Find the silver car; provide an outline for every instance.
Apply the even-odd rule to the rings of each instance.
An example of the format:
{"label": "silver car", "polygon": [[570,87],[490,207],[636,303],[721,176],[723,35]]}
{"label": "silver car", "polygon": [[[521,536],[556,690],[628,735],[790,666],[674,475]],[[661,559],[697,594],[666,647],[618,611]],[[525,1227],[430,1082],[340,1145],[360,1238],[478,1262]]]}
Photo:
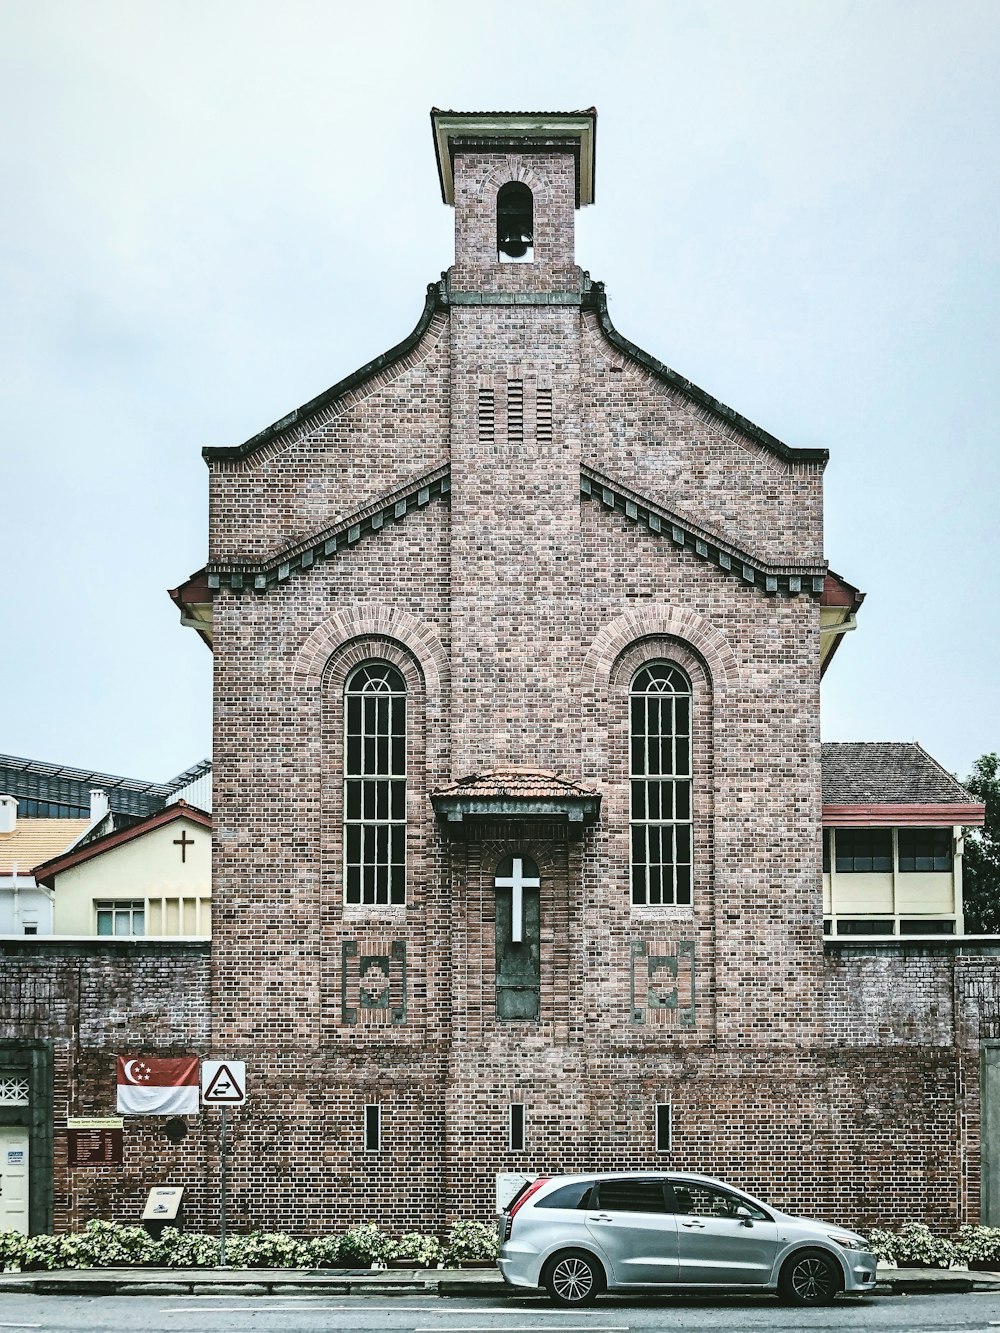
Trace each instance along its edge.
{"label": "silver car", "polygon": [[874,1289],[877,1264],[863,1236],[839,1227],[786,1214],[718,1180],[690,1173],[621,1172],[615,1173],[542,1177],[524,1186],[500,1218],[499,1266],[505,1282],[516,1287],[545,1288],[553,1301],[564,1306],[588,1305],[601,1291],[625,1291],[641,1287],[736,1286],[773,1291],[789,1302],[805,1305],[829,1304],[840,1290],[854,1295]]}

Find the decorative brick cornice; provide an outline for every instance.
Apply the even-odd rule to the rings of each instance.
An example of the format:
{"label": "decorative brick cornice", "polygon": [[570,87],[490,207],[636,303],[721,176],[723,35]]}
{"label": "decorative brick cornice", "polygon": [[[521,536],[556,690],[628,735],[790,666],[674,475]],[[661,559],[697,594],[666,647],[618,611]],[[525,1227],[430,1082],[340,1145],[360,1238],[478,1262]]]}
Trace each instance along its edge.
{"label": "decorative brick cornice", "polygon": [[658,379],[678,392],[730,429],[734,429],[752,441],[762,445],[787,462],[825,464],[829,457],[828,449],[792,447],[787,445],[643,350],[619,333],[612,323],[608,311],[604,282],[591,281],[585,273],[583,307],[594,311],[603,334],[615,348],[641,365]]}
{"label": "decorative brick cornice", "polygon": [[804,593],[820,596],[823,592],[826,580],[826,561],[776,564],[747,553],[735,545],[695,524],[688,518],[671,512],[588,465],[581,468],[581,494],[608,509],[624,513],[625,517],[719,568],[768,594],[798,595]]}
{"label": "decorative brick cornice", "polygon": [[363,538],[403,519],[408,512],[425,507],[434,498],[447,497],[451,487],[449,465],[442,464],[398,490],[380,498],[327,529],[291,546],[262,562],[210,562],[206,567],[208,589],[213,591],[225,586],[237,591],[247,589],[261,593],[289,579],[294,572],[310,568],[318,562],[335,556],[340,551],[354,546]]}

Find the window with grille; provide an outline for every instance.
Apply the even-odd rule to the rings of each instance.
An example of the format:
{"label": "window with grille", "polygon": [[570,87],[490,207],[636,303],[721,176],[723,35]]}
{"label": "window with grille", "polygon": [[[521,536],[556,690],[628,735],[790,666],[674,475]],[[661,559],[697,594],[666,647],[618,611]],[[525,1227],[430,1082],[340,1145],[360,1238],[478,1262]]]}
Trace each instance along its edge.
{"label": "window with grille", "polygon": [[344,842],[345,888],[347,904],[405,904],[406,772],[406,686],[400,671],[386,663],[371,662],[354,670],[345,687],[345,745]]}
{"label": "window with grille", "polygon": [[7,1074],[0,1071],[0,1105],[14,1106],[29,1105],[29,1079],[16,1074]]}
{"label": "window with grille", "polygon": [[692,853],[691,684],[684,672],[674,664],[663,662],[646,665],[633,678],[630,697],[631,851],[632,902],[640,906],[691,904]]}
{"label": "window with grille", "polygon": [[97,935],[102,936],[116,936],[123,937],[145,935],[145,900],[107,900],[95,902]]}

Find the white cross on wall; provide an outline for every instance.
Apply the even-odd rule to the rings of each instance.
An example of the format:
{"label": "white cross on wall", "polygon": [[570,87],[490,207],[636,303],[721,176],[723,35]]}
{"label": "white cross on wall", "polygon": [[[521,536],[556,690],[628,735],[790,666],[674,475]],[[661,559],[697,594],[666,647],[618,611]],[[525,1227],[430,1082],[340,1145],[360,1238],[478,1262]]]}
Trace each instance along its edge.
{"label": "white cross on wall", "polygon": [[523,862],[521,857],[513,857],[512,876],[496,876],[495,881],[496,888],[508,888],[512,889],[511,936],[512,943],[523,942],[523,889],[528,888],[540,888],[540,880],[536,877],[525,877],[523,873]]}

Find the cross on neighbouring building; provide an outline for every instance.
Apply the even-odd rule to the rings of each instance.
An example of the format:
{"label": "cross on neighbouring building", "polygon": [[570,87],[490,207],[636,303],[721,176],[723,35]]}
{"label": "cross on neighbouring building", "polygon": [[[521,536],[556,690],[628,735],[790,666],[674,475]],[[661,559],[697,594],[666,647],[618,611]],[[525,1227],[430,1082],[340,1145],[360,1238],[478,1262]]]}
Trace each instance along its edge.
{"label": "cross on neighbouring building", "polygon": [[194,846],[194,840],[188,837],[186,830],[183,830],[180,839],[173,839],[174,845],[180,846],[181,850],[182,863],[186,863],[186,850],[188,846]]}

